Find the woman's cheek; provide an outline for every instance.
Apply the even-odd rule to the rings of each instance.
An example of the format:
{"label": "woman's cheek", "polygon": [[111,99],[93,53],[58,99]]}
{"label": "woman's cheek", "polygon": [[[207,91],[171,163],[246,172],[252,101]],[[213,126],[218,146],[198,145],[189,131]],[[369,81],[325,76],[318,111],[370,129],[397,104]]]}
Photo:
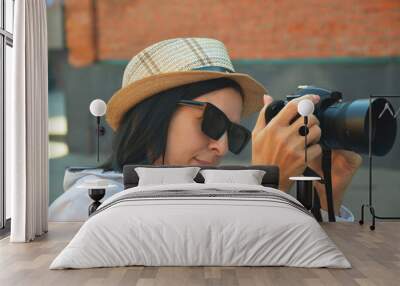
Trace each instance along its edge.
{"label": "woman's cheek", "polygon": [[194,134],[193,135],[194,138],[196,138],[197,145],[203,147],[203,148],[207,148],[210,138],[205,134],[203,132],[201,129],[201,119],[199,119],[199,123],[197,125],[197,129],[196,127],[197,132]]}
{"label": "woman's cheek", "polygon": [[182,140],[183,144],[184,144],[183,148],[188,151],[187,156],[190,156],[191,158],[195,157],[200,154],[204,153],[205,149],[207,149],[208,143],[208,138],[201,130],[201,118],[196,118],[196,120],[187,122],[185,127],[186,131]]}

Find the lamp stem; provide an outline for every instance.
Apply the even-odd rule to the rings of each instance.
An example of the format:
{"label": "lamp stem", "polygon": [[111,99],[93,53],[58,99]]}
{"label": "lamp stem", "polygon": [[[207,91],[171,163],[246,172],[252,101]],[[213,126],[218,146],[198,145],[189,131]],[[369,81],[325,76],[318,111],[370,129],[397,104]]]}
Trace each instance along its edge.
{"label": "lamp stem", "polygon": [[99,145],[100,129],[100,116],[97,116],[97,162],[99,162]]}
{"label": "lamp stem", "polygon": [[308,117],[306,116],[304,117],[305,131],[305,147],[304,145],[305,149],[305,167],[307,168],[307,142],[308,126],[307,127],[308,123]]}

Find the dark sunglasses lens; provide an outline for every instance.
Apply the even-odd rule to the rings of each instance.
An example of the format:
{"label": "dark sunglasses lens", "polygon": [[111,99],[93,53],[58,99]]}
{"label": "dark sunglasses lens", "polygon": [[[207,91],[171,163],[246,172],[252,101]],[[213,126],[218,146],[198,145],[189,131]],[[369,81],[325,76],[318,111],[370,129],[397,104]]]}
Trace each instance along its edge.
{"label": "dark sunglasses lens", "polygon": [[235,154],[239,154],[247,144],[249,142],[251,135],[250,131],[245,128],[242,126],[233,123],[230,128],[228,134],[228,139],[229,149],[231,152]]}
{"label": "dark sunglasses lens", "polygon": [[202,125],[202,130],[206,135],[215,140],[218,140],[224,133],[227,129],[228,124],[227,119],[224,113],[217,108],[209,104],[208,103],[204,111]]}

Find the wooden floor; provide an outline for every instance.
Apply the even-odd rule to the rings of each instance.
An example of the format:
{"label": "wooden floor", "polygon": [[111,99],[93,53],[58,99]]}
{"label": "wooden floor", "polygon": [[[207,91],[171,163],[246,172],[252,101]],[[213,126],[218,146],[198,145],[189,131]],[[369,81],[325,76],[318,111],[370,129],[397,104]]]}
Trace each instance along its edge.
{"label": "wooden floor", "polygon": [[43,237],[31,243],[25,244],[10,244],[7,237],[0,241],[0,286],[35,285],[66,285],[70,286],[79,285],[165,285],[169,286],[188,285],[342,285],[400,285],[400,222],[379,222],[375,231],[370,231],[368,225],[361,226],[356,223],[347,223],[323,224],[323,227],[344,253],[354,267],[348,270],[338,269],[313,269],[282,267],[129,267],[76,270],[48,270],[49,265],[82,225],[78,223],[51,223],[49,227],[49,233]]}

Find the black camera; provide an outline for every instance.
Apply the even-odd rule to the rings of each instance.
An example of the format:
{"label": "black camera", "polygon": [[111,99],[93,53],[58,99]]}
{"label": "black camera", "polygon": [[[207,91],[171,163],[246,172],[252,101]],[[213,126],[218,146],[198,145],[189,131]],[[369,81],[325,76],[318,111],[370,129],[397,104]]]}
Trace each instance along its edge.
{"label": "black camera", "polygon": [[[309,94],[315,94],[320,96],[320,101],[315,105],[314,114],[320,122],[321,133],[320,144],[322,148],[322,160],[323,182],[325,186],[326,196],[328,209],[329,221],[335,221],[331,174],[331,160],[332,150],[337,149],[343,149],[353,151],[360,154],[368,154],[378,156],[386,155],[392,148],[396,137],[397,129],[397,123],[396,118],[392,115],[393,107],[389,101],[382,97],[379,98],[359,99],[349,102],[343,102],[342,93],[313,86],[299,86],[295,95],[287,95],[286,101],[280,100],[272,102],[266,110],[265,117],[266,124],[268,124],[284,107],[290,100]],[[309,186],[297,191],[297,197],[302,204],[312,211],[317,220],[322,221],[319,209],[318,198],[317,192]],[[318,176],[314,171],[307,167],[303,174],[314,176],[314,174]],[[301,115],[298,115],[291,119],[291,123],[295,121]],[[384,112],[388,109],[392,112]],[[370,148],[369,142],[371,142],[371,151]]]}
{"label": "black camera", "polygon": [[[320,96],[320,101],[315,105],[314,114],[320,122],[321,134],[320,144],[323,149],[343,149],[353,151],[360,154],[369,154],[369,136],[371,136],[371,151],[372,155],[381,156],[386,155],[392,148],[396,137],[397,129],[397,122],[390,112],[384,112],[385,109],[390,108],[394,110],[390,102],[384,98],[359,99],[349,102],[343,102],[342,93],[313,86],[300,86],[294,95],[288,95],[285,101],[281,100],[275,101],[268,106],[265,115],[266,124],[291,100],[298,97],[309,94],[315,94]],[[298,116],[291,121],[297,120]],[[369,125],[373,126],[370,131]]]}

